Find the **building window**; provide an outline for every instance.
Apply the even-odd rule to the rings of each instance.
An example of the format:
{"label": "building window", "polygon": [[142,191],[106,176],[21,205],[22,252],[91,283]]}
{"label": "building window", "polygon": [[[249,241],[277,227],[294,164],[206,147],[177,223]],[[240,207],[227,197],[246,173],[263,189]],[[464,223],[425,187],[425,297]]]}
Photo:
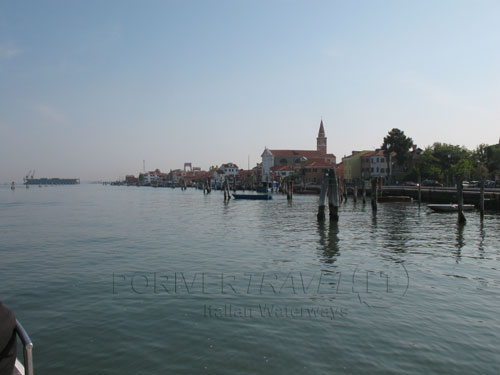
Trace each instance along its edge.
{"label": "building window", "polygon": [[318,169],[314,168],[312,170],[313,173],[317,172],[317,170]]}
{"label": "building window", "polygon": [[371,170],[372,174],[374,172],[374,168],[372,166]]}
{"label": "building window", "polygon": [[280,160],[280,164],[285,164],[286,166],[287,163],[287,159],[283,158]]}
{"label": "building window", "polygon": [[381,160],[382,164],[384,162],[384,158],[382,156]]}
{"label": "building window", "polygon": [[379,167],[378,168],[377,166],[376,171],[379,172]]}
{"label": "building window", "polygon": [[376,160],[377,164],[379,162],[379,158],[377,156]]}
{"label": "building window", "polygon": [[384,173],[385,172],[385,168],[381,168],[381,173]]}

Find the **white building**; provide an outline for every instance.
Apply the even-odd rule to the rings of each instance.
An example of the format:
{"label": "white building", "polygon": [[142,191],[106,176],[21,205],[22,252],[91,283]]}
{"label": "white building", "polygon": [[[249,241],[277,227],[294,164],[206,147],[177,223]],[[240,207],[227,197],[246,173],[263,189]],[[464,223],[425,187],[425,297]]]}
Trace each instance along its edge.
{"label": "white building", "polygon": [[387,161],[387,159],[384,154],[384,150],[377,150],[372,154],[370,154],[370,177],[387,177],[389,171]]}
{"label": "white building", "polygon": [[232,176],[230,177],[238,176],[238,171],[239,169],[237,165],[233,163],[229,162],[231,163],[222,164],[222,165],[220,168],[222,172],[223,172],[225,176]]}
{"label": "white building", "polygon": [[160,180],[160,172],[158,169],[154,171],[150,171],[144,174],[144,183],[150,184],[151,183]]}

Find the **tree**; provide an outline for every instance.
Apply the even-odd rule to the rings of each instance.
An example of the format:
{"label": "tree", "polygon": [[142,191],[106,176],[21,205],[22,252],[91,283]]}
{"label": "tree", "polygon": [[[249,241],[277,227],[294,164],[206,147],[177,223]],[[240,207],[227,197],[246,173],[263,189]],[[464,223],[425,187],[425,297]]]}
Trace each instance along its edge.
{"label": "tree", "polygon": [[423,179],[443,180],[443,171],[439,167],[439,160],[434,156],[432,147],[427,147],[424,151],[420,156],[417,163],[416,168],[416,176],[420,175]]}
{"label": "tree", "polygon": [[500,174],[500,145],[494,145],[489,147],[488,146],[487,152],[488,158],[488,162],[487,167],[489,171],[492,178],[496,175]]}
{"label": "tree", "polygon": [[458,163],[452,165],[450,169],[452,175],[458,178],[459,179],[467,179],[470,175],[470,173],[473,167],[471,160],[465,158],[461,158]]}
{"label": "tree", "polygon": [[413,140],[409,137],[407,137],[401,129],[393,128],[384,139],[382,146],[387,163],[389,172],[391,169],[390,161],[392,152],[396,153],[395,158],[397,166],[398,165],[405,168],[410,156],[410,150],[413,145]]}
{"label": "tree", "polygon": [[481,163],[485,165],[489,164],[488,163],[488,147],[490,147],[486,144],[481,144],[476,147],[476,148],[472,153],[473,158],[475,163]]}

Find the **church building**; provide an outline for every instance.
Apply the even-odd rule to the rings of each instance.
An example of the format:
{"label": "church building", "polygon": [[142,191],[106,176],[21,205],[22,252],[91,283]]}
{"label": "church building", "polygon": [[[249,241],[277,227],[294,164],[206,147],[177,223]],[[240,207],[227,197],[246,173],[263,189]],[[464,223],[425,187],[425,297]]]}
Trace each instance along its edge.
{"label": "church building", "polygon": [[322,173],[322,170],[330,168],[335,166],[336,160],[335,154],[327,153],[327,139],[324,128],[323,121],[321,120],[317,139],[317,145],[316,150],[295,150],[291,149],[285,150],[268,149],[267,146],[262,154],[262,182],[271,182],[276,175],[282,175],[292,174],[302,170],[304,173],[309,170],[315,173]]}

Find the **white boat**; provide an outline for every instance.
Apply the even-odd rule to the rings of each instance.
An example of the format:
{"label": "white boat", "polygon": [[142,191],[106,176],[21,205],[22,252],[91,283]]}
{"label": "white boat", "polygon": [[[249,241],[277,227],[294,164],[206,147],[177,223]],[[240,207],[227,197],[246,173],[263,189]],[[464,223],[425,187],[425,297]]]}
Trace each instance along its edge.
{"label": "white boat", "polygon": [[[458,204],[428,204],[427,206],[431,209],[437,212],[458,212]],[[474,205],[470,204],[463,204],[463,211],[470,211],[474,209]]]}

